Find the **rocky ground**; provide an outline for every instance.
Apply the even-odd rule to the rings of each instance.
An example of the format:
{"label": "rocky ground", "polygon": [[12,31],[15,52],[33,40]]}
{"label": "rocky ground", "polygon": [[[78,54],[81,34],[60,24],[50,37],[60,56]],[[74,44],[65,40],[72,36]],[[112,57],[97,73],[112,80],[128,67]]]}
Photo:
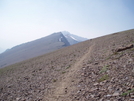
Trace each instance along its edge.
{"label": "rocky ground", "polygon": [[72,46],[67,47],[51,53],[16,64],[0,69],[0,101],[134,101],[134,49],[133,44],[134,46],[134,30],[124,31],[125,32],[116,33],[98,38],[89,40]]}
{"label": "rocky ground", "polygon": [[[76,84],[77,87],[74,93],[71,97],[72,101],[134,101],[134,47],[126,48],[127,47],[132,45],[133,47],[134,41],[134,33],[125,33],[125,32],[121,34],[114,34],[109,37],[110,36],[103,37],[103,41],[101,38],[95,39],[95,46],[93,49],[92,55],[90,56],[83,62],[82,67],[79,73],[78,77],[79,81],[77,85]],[[124,50],[118,52],[116,51],[122,48],[123,49],[124,47]]]}

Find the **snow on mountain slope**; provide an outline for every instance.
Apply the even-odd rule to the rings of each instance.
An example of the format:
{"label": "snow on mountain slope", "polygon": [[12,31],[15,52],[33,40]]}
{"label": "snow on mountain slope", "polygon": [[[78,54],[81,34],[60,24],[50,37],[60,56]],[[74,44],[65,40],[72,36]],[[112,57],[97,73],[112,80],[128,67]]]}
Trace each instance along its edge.
{"label": "snow on mountain slope", "polygon": [[78,40],[71,36],[70,35],[71,38],[77,41],[78,41]]}
{"label": "snow on mountain slope", "polygon": [[71,45],[81,42],[87,40],[86,38],[83,38],[76,35],[70,34],[70,33],[66,31],[62,31],[61,33],[63,34]]}
{"label": "snow on mountain slope", "polygon": [[62,38],[61,36],[59,39],[59,42],[61,42]]}

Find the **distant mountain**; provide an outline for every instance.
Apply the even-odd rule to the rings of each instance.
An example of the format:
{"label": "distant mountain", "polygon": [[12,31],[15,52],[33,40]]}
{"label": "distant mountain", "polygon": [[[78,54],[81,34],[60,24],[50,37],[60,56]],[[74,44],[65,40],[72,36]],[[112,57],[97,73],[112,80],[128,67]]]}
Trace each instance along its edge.
{"label": "distant mountain", "polygon": [[62,33],[66,38],[71,45],[81,42],[87,40],[86,38],[81,37],[68,33],[70,32],[64,31]]}
{"label": "distant mountain", "polygon": [[54,33],[46,37],[44,37],[40,39],[35,40],[30,42],[19,45],[16,46],[10,49],[7,50],[9,51],[6,51],[1,54],[0,55],[0,68],[16,63],[24,60],[39,56],[56,50],[65,47],[81,42],[86,40],[88,39],[82,38],[81,37],[68,33],[70,32],[64,31],[62,32],[60,32]]}

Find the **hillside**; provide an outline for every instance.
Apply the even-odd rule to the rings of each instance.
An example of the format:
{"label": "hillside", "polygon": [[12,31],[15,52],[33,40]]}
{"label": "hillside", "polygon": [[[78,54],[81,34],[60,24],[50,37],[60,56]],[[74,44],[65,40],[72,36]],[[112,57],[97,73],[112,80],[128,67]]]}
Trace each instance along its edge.
{"label": "hillside", "polygon": [[93,39],[86,41],[70,46],[61,49],[41,56],[31,59],[0,69],[0,100],[3,101],[62,101],[133,101],[134,99],[134,40],[134,29],[126,31],[120,32],[105,36]]}
{"label": "hillside", "polygon": [[[46,37],[44,37],[40,39],[35,40],[30,42],[19,45],[7,50],[7,51],[3,52],[5,53],[0,54],[0,68],[16,63],[22,61],[35,57],[51,52],[62,48],[65,47],[81,42],[85,40],[87,40],[87,39],[80,37],[80,39],[75,36],[73,37],[70,36],[74,36],[68,32],[66,32],[66,35],[69,37],[64,36],[65,30],[64,32],[60,32],[54,33]],[[82,39],[84,40],[79,40]]]}

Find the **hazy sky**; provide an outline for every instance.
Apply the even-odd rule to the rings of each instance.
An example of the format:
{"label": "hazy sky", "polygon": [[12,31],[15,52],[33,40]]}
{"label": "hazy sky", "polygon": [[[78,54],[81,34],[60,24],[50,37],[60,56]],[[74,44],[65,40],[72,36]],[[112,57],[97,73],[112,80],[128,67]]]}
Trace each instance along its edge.
{"label": "hazy sky", "polygon": [[73,34],[85,37],[90,39],[96,37],[116,32],[125,30],[132,29],[134,28],[134,0],[0,0],[0,49],[5,49],[10,48],[16,45],[33,40],[46,36],[55,32],[62,31],[68,31]]}

